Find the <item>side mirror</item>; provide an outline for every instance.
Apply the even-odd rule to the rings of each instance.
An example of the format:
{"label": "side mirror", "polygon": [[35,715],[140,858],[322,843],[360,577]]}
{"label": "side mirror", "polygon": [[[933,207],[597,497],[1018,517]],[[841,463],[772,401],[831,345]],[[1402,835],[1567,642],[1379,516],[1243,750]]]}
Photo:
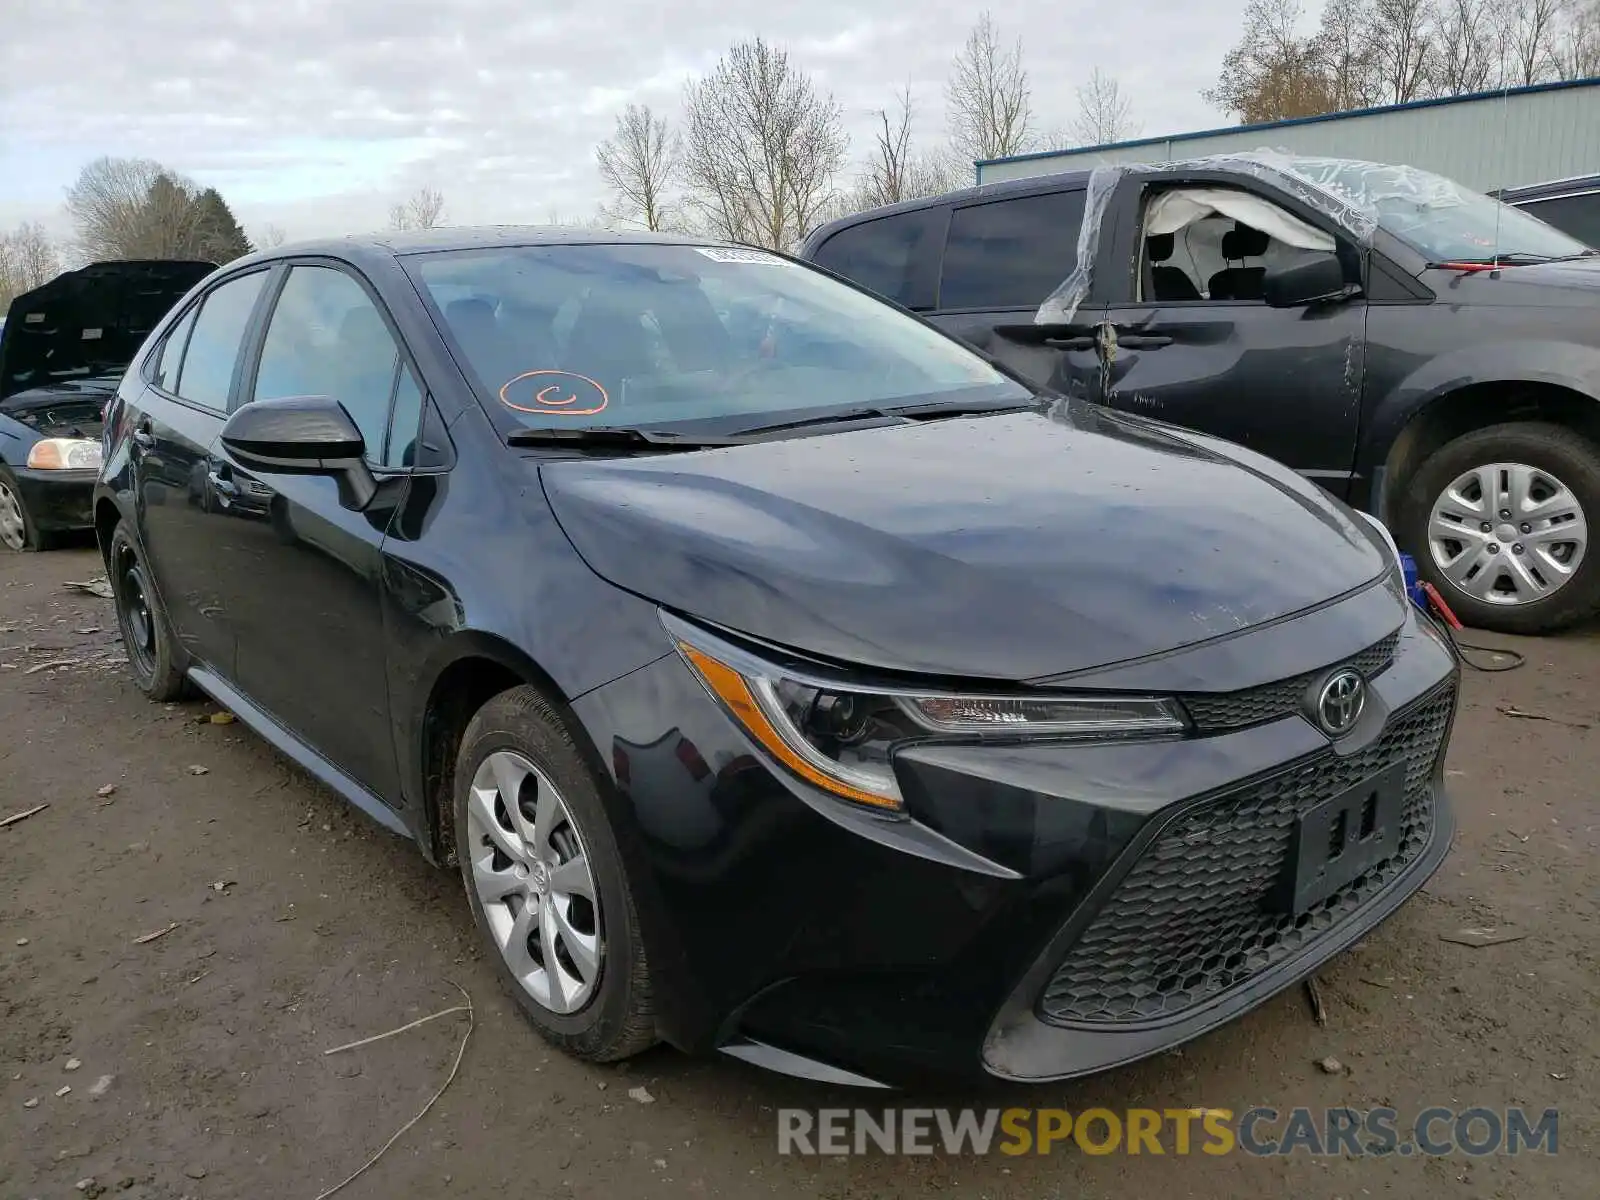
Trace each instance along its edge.
{"label": "side mirror", "polygon": [[364,440],[359,429],[339,402],[325,395],[260,400],[241,407],[231,415],[221,430],[221,442],[242,468],[268,473],[332,476],[338,480],[341,505],[360,512],[370,504],[378,485],[364,458]]}
{"label": "side mirror", "polygon": [[1343,265],[1331,252],[1285,268],[1268,272],[1263,280],[1263,298],[1269,306],[1285,308],[1346,299],[1358,290],[1345,281]]}

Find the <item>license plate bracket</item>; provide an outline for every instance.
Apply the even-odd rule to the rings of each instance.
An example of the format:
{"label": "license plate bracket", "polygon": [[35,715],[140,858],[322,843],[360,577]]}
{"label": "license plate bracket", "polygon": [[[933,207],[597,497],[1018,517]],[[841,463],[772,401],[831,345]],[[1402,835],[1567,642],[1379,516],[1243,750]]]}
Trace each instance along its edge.
{"label": "license plate bracket", "polygon": [[1322,802],[1300,816],[1293,827],[1286,875],[1280,892],[1284,907],[1296,915],[1308,911],[1397,851],[1401,840],[1407,769],[1402,761]]}

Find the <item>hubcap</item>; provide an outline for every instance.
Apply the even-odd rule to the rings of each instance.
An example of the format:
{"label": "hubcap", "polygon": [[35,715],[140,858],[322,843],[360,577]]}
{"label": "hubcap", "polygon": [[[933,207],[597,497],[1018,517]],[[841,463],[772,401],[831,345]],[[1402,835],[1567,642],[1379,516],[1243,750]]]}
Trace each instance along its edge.
{"label": "hubcap", "polygon": [[12,550],[22,550],[25,545],[25,526],[20,501],[5,482],[0,481],[0,543]]}
{"label": "hubcap", "polygon": [[1553,474],[1524,463],[1485,464],[1462,474],[1446,488],[1433,505],[1428,525],[1428,541],[1432,560],[1446,579],[1464,594],[1486,603],[1512,607],[1544,599],[1568,583],[1580,567],[1587,545],[1587,517],[1573,492]]}
{"label": "hubcap", "polygon": [[558,789],[529,760],[513,751],[497,751],[488,756],[476,771],[469,791],[467,843],[473,885],[502,958],[525,991],[540,1005],[556,1013],[574,1013],[592,999],[600,974],[604,950],[598,893],[579,831]]}

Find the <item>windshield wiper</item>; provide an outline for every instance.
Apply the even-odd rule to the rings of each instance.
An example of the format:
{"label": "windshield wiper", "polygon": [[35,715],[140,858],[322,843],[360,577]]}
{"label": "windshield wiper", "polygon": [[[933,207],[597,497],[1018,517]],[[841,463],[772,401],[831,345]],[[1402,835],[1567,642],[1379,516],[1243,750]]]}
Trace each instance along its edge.
{"label": "windshield wiper", "polygon": [[1502,266],[1513,266],[1536,265],[1556,261],[1549,256],[1523,252],[1513,252],[1483,257],[1457,257],[1442,261],[1427,264],[1430,269],[1449,269],[1463,267],[1469,268],[1490,269]]}
{"label": "windshield wiper", "polygon": [[662,450],[691,450],[748,444],[751,439],[739,436],[718,437],[693,435],[626,427],[595,427],[573,428],[530,427],[514,430],[508,436],[508,443],[513,446],[547,446],[564,445],[615,448],[642,448]]}
{"label": "windshield wiper", "polygon": [[751,435],[763,435],[816,426],[878,419],[907,423],[950,417],[968,416],[1020,410],[1033,407],[1037,400],[980,403],[937,401],[898,405],[883,405],[861,406],[817,414],[776,423],[742,427],[739,433]]}

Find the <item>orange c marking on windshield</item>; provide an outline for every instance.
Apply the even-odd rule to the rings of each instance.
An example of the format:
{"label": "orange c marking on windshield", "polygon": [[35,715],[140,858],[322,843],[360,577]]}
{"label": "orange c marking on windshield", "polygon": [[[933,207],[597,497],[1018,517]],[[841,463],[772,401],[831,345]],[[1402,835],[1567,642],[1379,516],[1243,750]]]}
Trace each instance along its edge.
{"label": "orange c marking on windshield", "polygon": [[[523,373],[507,381],[499,390],[499,399],[505,406],[518,412],[559,416],[593,415],[602,411],[609,405],[609,397],[603,386],[591,378],[572,372],[548,369],[542,369]],[[535,386],[527,381],[537,381],[544,384],[532,393],[531,403],[520,403],[510,394],[517,385],[527,383],[530,390]]]}

